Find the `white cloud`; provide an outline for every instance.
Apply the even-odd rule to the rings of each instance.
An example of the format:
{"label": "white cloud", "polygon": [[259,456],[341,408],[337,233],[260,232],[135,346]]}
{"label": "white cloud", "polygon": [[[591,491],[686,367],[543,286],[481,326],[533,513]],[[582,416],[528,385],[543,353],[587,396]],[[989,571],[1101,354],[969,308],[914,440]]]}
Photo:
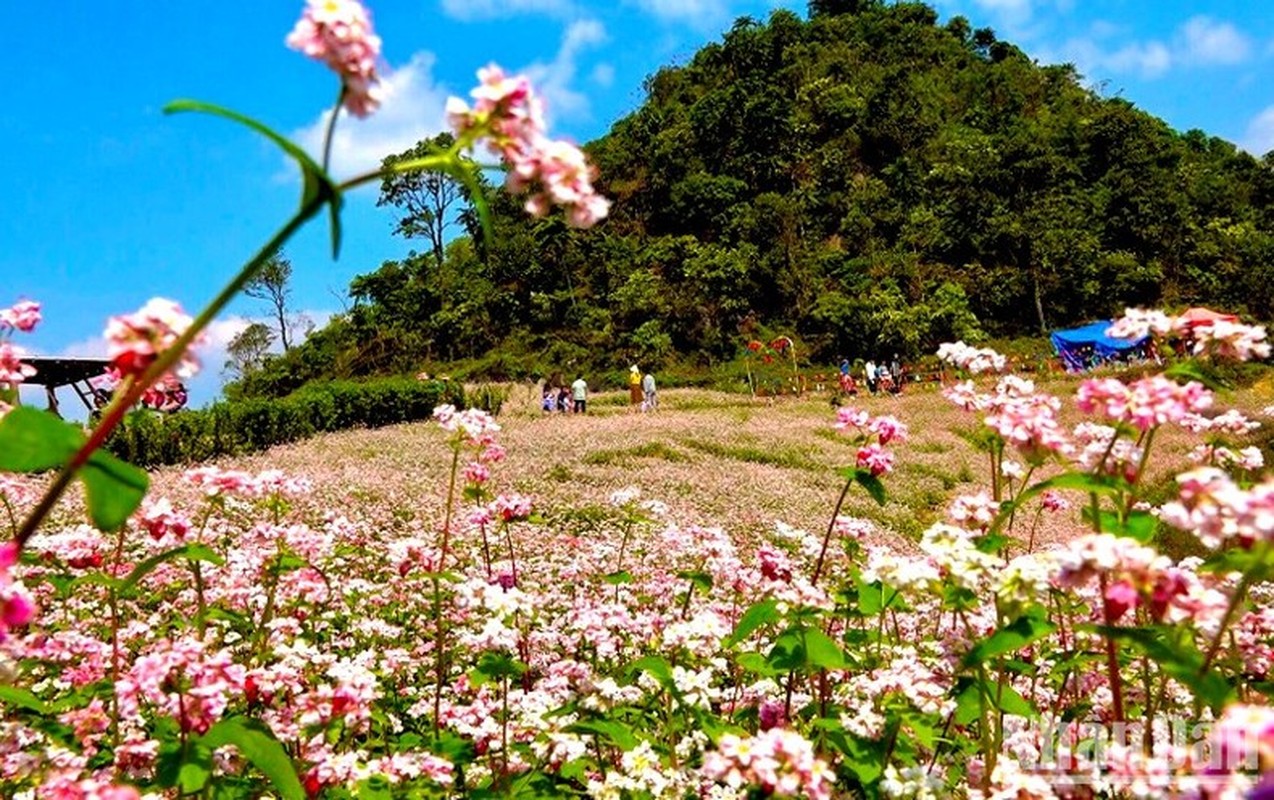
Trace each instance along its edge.
{"label": "white cloud", "polygon": [[573,12],[573,4],[567,0],[442,0],[441,6],[444,13],[452,18],[464,21],[503,18],[524,14],[544,14],[556,16],[564,16]]}
{"label": "white cloud", "polygon": [[609,87],[613,84],[615,76],[615,70],[614,66],[608,63],[599,63],[593,69],[591,75],[591,80],[596,84],[603,87]]}
{"label": "white cloud", "polygon": [[1126,73],[1130,72],[1139,74],[1147,78],[1154,78],[1163,74],[1172,66],[1173,57],[1168,47],[1159,41],[1150,41],[1145,43],[1133,42],[1101,57],[1103,66],[1115,72]]}
{"label": "white cloud", "polygon": [[1252,43],[1230,23],[1216,21],[1206,16],[1195,16],[1182,25],[1178,35],[1180,40],[1183,60],[1198,64],[1236,64],[1246,60],[1252,49]]}
{"label": "white cloud", "polygon": [[605,42],[608,38],[604,26],[597,20],[585,19],[572,22],[564,32],[559,50],[551,62],[535,62],[525,68],[525,73],[545,99],[548,113],[556,118],[584,116],[588,109],[588,98],[573,87],[578,67],[578,56],[583,51]]}
{"label": "white cloud", "polygon": [[708,28],[727,17],[729,12],[727,0],[628,0],[633,4],[663,21],[690,25],[700,28]]}
{"label": "white cloud", "polygon": [[1180,25],[1169,41],[1155,39],[1117,44],[1113,42],[1120,29],[1101,21],[1093,23],[1090,35],[1068,40],[1055,52],[1041,53],[1042,61],[1073,61],[1082,73],[1093,78],[1100,78],[1105,73],[1134,74],[1146,79],[1158,78],[1172,69],[1212,65],[1233,65],[1247,60],[1253,49],[1250,41],[1230,23],[1220,22],[1205,16],[1196,16]]}
{"label": "white cloud", "polygon": [[[381,107],[373,116],[360,121],[342,112],[333,138],[331,172],[338,177],[376,168],[384,157],[406,150],[422,139],[435,135],[445,128],[445,103],[450,93],[433,79],[432,71],[436,58],[429,52],[415,53],[407,65],[393,71],[381,80],[385,98]],[[307,127],[293,133],[293,138],[317,159],[321,156],[323,140],[330,115],[329,109]]]}
{"label": "white cloud", "polygon": [[1274,150],[1274,105],[1270,105],[1258,114],[1248,125],[1244,138],[1240,146],[1248,152],[1256,156],[1261,157]]}

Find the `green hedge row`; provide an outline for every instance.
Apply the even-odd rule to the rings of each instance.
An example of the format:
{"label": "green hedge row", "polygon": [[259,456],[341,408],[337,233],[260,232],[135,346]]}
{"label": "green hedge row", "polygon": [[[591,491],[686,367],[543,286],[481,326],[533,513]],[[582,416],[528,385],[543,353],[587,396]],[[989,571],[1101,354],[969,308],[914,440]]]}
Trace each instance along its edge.
{"label": "green hedge row", "polygon": [[251,452],[318,434],[355,427],[374,427],[429,418],[436,405],[450,403],[462,408],[465,398],[459,383],[423,382],[406,378],[390,378],[364,382],[344,381],[313,383],[281,399],[254,399],[217,403],[205,409],[182,411],[166,415],[144,410],[130,413],[107,441],[107,449],[129,462],[146,468],[167,464],[203,462],[216,456]]}

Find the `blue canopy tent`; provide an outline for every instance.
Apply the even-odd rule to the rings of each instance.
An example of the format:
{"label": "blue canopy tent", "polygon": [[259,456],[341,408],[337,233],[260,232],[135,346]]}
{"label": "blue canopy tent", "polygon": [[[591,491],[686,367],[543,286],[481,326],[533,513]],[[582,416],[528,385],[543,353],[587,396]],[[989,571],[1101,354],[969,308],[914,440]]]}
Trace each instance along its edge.
{"label": "blue canopy tent", "polygon": [[1049,337],[1058,355],[1068,371],[1083,371],[1107,362],[1143,354],[1148,337],[1136,339],[1123,339],[1106,336],[1106,331],[1114,321],[1099,321],[1072,329],[1055,331]]}

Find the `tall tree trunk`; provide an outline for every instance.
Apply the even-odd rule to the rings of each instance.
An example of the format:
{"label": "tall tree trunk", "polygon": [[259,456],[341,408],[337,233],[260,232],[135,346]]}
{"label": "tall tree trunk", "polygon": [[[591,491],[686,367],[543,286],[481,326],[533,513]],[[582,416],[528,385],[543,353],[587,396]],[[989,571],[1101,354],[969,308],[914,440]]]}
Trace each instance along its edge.
{"label": "tall tree trunk", "polygon": [[1037,270],[1032,270],[1031,275],[1032,279],[1033,297],[1039,325],[1040,334],[1048,334],[1048,328],[1044,313],[1039,279]]}

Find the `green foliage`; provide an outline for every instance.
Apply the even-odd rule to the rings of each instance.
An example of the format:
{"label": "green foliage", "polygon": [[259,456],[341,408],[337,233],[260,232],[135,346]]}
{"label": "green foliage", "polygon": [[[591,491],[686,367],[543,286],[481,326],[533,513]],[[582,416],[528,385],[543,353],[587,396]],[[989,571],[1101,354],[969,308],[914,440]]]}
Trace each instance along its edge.
{"label": "green foliage", "polygon": [[[37,473],[61,468],[69,463],[87,440],[83,430],[47,412],[20,406],[6,414],[0,421],[0,472]],[[94,525],[102,531],[118,530],[142,501],[150,481],[143,471],[99,449],[93,451],[75,475],[84,483],[89,515]]]}
{"label": "green foliage", "polygon": [[107,449],[126,460],[144,467],[204,461],[225,454],[252,452],[321,433],[362,426],[375,427],[429,418],[435,406],[447,402],[461,407],[466,402],[460,385],[396,378],[363,382],[339,381],[312,384],[281,399],[255,399],[221,402],[202,410],[190,410],[166,416],[147,411],[135,411],[126,418],[107,441]]}
{"label": "green foliage", "polygon": [[[592,230],[574,231],[557,219],[529,219],[517,201],[485,187],[449,207],[432,203],[437,186],[389,181],[382,199],[401,208],[400,232],[431,235],[432,252],[392,261],[352,281],[355,308],[285,357],[273,358],[233,390],[241,396],[283,396],[311,379],[399,373],[464,361],[468,379],[502,379],[580,369],[594,376],[635,361],[658,370],[680,361],[702,370],[733,362],[755,330],[781,331],[802,343],[797,360],[827,363],[892,355],[911,361],[943,341],[1026,334],[1111,314],[1126,306],[1207,304],[1261,318],[1274,317],[1274,185],[1263,163],[1216,137],[1176,131],[1122,99],[1101,96],[1070,66],[1038,66],[1013,45],[957,16],[941,26],[933,9],[916,2],[818,0],[809,4],[810,20],[779,9],[765,23],[745,18],[682,65],[663,68],[647,80],[645,102],[588,147],[602,191],[615,201],[609,220]],[[486,201],[495,238],[481,241],[460,206]],[[439,250],[437,224],[460,220],[466,231]],[[423,141],[412,153],[432,152],[446,142]],[[1034,350],[1018,360],[1038,364]]]}

